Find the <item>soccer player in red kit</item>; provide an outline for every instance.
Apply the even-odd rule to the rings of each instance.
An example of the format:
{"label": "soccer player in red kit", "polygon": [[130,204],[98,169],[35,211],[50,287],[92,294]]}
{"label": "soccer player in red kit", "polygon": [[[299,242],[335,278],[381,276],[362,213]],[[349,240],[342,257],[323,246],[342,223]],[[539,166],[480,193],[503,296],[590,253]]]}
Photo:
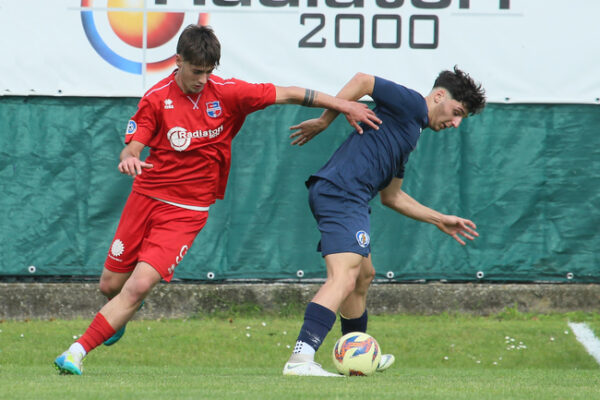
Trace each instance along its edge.
{"label": "soccer player in red kit", "polygon": [[[88,352],[103,343],[110,345],[122,336],[127,322],[131,319],[153,287],[162,280],[170,281],[177,266],[182,260],[206,222],[210,205],[224,196],[230,167],[231,142],[242,126],[247,115],[273,104],[294,104],[331,109],[344,114],[351,125],[361,132],[360,121],[374,128],[381,122],[365,104],[345,100],[312,90],[295,87],[280,87],[269,83],[253,84],[235,79],[223,79],[211,74],[220,61],[220,43],[210,27],[190,25],[182,33],[177,44],[176,69],[171,75],[154,85],[141,99],[136,113],[129,122],[118,168],[120,172],[134,177],[132,191],[125,206],[100,279],[100,289],[109,300],[100,310],[82,336],[53,362],[60,373],[82,375],[82,360]],[[145,146],[150,148],[149,156],[142,162],[140,155]]]}

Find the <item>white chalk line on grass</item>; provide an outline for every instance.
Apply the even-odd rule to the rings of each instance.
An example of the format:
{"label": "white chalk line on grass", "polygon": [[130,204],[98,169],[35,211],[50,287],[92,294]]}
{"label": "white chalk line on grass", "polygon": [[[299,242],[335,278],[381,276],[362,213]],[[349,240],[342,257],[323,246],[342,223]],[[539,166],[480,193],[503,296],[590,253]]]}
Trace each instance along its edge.
{"label": "white chalk line on grass", "polygon": [[586,323],[575,323],[569,322],[568,324],[571,329],[574,333],[577,339],[584,347],[589,354],[600,364],[600,340],[595,336],[593,332]]}

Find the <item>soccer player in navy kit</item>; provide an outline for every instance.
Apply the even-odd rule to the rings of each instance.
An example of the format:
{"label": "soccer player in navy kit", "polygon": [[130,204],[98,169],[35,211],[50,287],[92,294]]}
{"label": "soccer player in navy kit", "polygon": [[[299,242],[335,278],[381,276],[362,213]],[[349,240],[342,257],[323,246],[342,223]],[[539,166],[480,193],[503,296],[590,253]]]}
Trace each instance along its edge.
{"label": "soccer player in navy kit", "polygon": [[[126,146],[120,154],[119,172],[135,177],[131,193],[124,208],[115,236],[108,252],[99,286],[109,300],[97,314],[84,334],[53,362],[60,373],[81,375],[83,357],[102,343],[109,345],[119,340],[127,324],[153,287],[163,279],[169,281],[208,218],[209,206],[224,196],[230,166],[231,142],[240,129],[247,115],[273,104],[299,104],[312,107],[330,108],[344,113],[350,124],[360,130],[359,122],[376,127],[380,121],[366,105],[298,87],[280,87],[269,83],[253,84],[236,79],[224,79],[211,74],[220,61],[220,44],[211,28],[191,24],[181,34],[177,45],[176,70],[149,90],[140,101],[137,112],[129,122],[125,137]],[[143,161],[139,158],[144,147],[150,147],[150,155]]]}
{"label": "soccer player in navy kit", "polygon": [[[377,131],[366,126],[363,134],[353,132],[322,168],[308,179],[309,204],[322,236],[318,246],[326,262],[327,279],[306,308],[303,324],[293,353],[283,368],[283,375],[326,376],[342,376],[330,373],[314,362],[314,355],[333,325],[339,310],[343,334],[355,331],[367,332],[366,295],[375,272],[371,259],[370,240],[369,202],[379,193],[382,204],[408,217],[435,225],[462,245],[466,244],[461,236],[472,241],[478,235],[475,224],[470,220],[451,215],[446,215],[422,205],[402,190],[405,165],[423,130],[428,127],[435,131],[457,126],[470,114],[477,114],[486,106],[483,88],[455,66],[454,71],[441,71],[432,90],[425,98],[415,91],[385,79],[361,73],[354,76],[337,95],[343,99],[356,100],[366,95],[371,96],[377,106],[373,109],[382,122]],[[339,113],[327,110],[319,118],[306,121],[292,127],[293,144],[303,145],[330,125]],[[378,371],[386,370],[394,361],[393,354],[382,355]]]}

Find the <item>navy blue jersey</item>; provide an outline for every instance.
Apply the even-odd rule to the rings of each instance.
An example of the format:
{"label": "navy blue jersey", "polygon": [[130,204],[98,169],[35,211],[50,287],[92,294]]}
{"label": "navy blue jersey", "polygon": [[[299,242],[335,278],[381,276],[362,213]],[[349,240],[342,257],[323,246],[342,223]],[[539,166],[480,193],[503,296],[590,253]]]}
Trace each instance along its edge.
{"label": "navy blue jersey", "polygon": [[378,131],[363,124],[363,134],[361,135],[354,131],[318,172],[311,176],[325,179],[349,193],[354,195],[367,202],[376,196],[378,192],[386,187],[394,177],[403,178],[405,165],[411,153],[415,148],[421,132],[428,124],[427,107],[424,97],[417,92],[383,78],[376,77],[372,97],[376,105],[374,112],[383,121]]}

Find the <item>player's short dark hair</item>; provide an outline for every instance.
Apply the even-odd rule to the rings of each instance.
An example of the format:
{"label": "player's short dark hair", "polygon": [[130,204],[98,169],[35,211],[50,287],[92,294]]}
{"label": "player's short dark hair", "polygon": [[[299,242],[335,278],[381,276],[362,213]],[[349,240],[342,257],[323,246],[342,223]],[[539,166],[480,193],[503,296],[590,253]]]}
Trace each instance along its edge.
{"label": "player's short dark hair", "polygon": [[211,27],[192,24],[186,27],[181,34],[178,40],[176,51],[183,59],[193,65],[210,67],[211,66],[215,67],[219,65],[221,50],[220,42]]}
{"label": "player's short dark hair", "polygon": [[480,83],[476,83],[470,76],[461,70],[454,66],[454,71],[445,70],[440,73],[434,83],[434,88],[438,87],[446,89],[454,99],[462,103],[466,107],[469,114],[476,114],[482,111],[486,104],[485,92]]}

